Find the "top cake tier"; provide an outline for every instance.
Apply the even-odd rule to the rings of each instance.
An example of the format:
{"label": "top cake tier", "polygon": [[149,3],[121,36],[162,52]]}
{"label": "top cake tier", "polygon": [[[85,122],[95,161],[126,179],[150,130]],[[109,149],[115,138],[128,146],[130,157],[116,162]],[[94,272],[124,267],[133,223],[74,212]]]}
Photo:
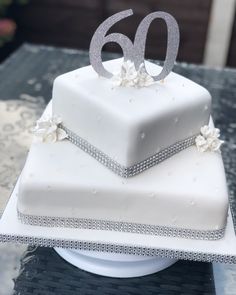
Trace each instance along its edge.
{"label": "top cake tier", "polygon": [[[208,91],[201,86],[180,75],[173,73],[169,74],[164,80],[143,88],[115,86],[113,80],[99,77],[90,65],[60,76],[55,79],[53,90],[53,115],[61,117],[63,126],[76,137],[84,142],[94,149],[91,154],[98,152],[122,167],[127,168],[152,159],[159,154],[161,160],[168,156],[192,143],[195,135],[199,135],[201,127],[208,124],[211,110],[211,97]],[[123,59],[116,59],[104,63],[105,67],[114,73],[119,72]],[[160,72],[160,67],[152,63],[146,62],[146,66],[149,73],[155,73]]]}

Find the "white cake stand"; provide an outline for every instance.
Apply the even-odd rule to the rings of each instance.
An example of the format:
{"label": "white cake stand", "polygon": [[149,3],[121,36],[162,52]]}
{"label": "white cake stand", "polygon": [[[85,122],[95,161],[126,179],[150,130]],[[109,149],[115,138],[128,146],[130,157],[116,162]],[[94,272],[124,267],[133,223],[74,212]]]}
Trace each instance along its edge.
{"label": "white cake stand", "polygon": [[109,277],[124,278],[138,277],[148,275],[162,270],[174,264],[177,260],[173,259],[161,258],[156,256],[152,257],[146,256],[141,256],[124,254],[106,253],[94,251],[76,250],[72,249],[54,248],[57,253],[65,260],[75,266],[83,270],[96,274]]}

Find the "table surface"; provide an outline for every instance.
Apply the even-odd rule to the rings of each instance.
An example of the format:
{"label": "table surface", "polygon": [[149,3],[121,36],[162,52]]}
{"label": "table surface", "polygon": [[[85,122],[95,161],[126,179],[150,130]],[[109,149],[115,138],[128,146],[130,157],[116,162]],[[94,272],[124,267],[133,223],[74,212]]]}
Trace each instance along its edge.
{"label": "table surface", "polygon": [[[7,261],[14,255],[23,259],[17,271],[14,288],[16,294],[124,294],[236,294],[236,267],[219,264],[202,263],[198,262],[182,261],[159,273],[141,278],[127,279],[116,279],[101,277],[79,270],[65,262],[52,249],[44,248],[39,248],[17,251],[10,247],[2,245],[0,249],[0,264],[4,261],[4,269],[0,267],[0,284],[2,276],[6,282],[6,276],[2,275],[6,269]],[[81,51],[25,44],[0,66],[0,157],[1,161],[0,170],[0,206],[4,207],[11,190],[23,166],[31,140],[30,127],[39,116],[46,104],[51,99],[52,84],[55,77],[70,70],[89,64],[88,52]],[[222,137],[225,142],[222,151],[227,177],[232,211],[236,217],[236,154],[236,70],[223,69],[223,70],[206,68],[201,66],[190,65],[181,63],[175,66],[174,71],[183,75],[206,87],[211,92],[213,99],[213,107],[212,112],[216,126],[221,129]],[[109,59],[115,55],[105,53],[104,58]],[[8,295],[3,291],[0,286],[0,294]],[[14,266],[9,264],[9,270]],[[10,250],[13,254],[9,255]]]}

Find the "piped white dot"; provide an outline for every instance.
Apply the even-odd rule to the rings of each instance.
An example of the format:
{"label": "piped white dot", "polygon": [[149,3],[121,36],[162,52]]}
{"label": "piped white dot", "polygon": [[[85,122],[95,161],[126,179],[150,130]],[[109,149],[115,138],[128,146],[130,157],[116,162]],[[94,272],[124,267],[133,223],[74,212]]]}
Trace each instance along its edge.
{"label": "piped white dot", "polygon": [[195,205],[195,201],[193,200],[191,200],[190,203],[191,206],[194,206]]}
{"label": "piped white dot", "polygon": [[155,193],[153,192],[152,192],[148,195],[152,198],[155,197]]}
{"label": "piped white dot", "polygon": [[216,194],[217,193],[220,191],[219,187],[216,187],[215,190]]}
{"label": "piped white dot", "polygon": [[146,135],[143,131],[141,134],[141,139],[143,139],[147,136]]}

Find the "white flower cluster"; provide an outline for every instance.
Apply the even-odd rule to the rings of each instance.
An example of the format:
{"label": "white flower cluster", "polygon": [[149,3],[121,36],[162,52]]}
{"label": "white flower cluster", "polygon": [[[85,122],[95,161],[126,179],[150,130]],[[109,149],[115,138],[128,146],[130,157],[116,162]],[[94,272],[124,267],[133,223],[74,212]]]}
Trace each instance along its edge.
{"label": "white flower cluster", "polygon": [[121,72],[116,75],[114,75],[113,79],[114,85],[118,86],[131,87],[145,87],[150,85],[153,84],[154,80],[150,75],[148,75],[145,69],[144,63],[142,63],[139,67],[138,71],[137,71],[133,62],[129,60],[125,61],[124,61],[121,67]]}
{"label": "white flower cluster", "polygon": [[219,139],[220,135],[220,130],[216,128],[211,128],[207,125],[206,125],[201,128],[201,134],[197,136],[195,140],[198,151],[202,152],[211,151],[218,151],[223,142],[223,141]]}
{"label": "white flower cluster", "polygon": [[40,142],[53,143],[57,141],[60,141],[68,137],[66,133],[63,129],[58,127],[61,122],[62,124],[62,122],[61,118],[57,117],[51,117],[47,118],[43,118],[37,121],[35,126],[32,131],[37,138],[38,138]]}

